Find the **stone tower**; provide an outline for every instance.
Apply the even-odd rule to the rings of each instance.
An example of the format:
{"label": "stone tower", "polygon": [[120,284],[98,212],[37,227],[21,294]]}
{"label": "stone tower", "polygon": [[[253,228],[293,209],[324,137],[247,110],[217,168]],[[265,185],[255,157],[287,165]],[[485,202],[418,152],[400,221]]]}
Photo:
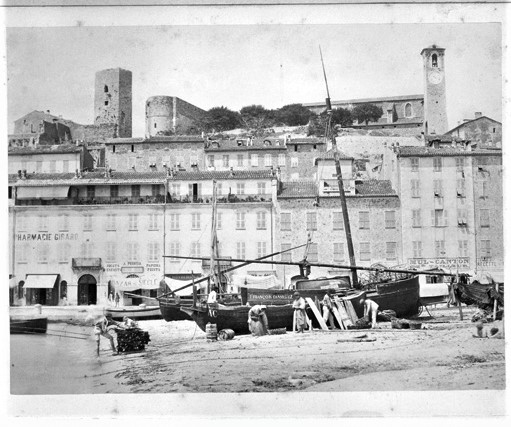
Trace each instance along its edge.
{"label": "stone tower", "polygon": [[132,75],[131,71],[118,68],[98,71],[95,76],[94,125],[114,124],[117,125],[117,137],[132,137]]}
{"label": "stone tower", "polygon": [[422,49],[421,54],[423,58],[424,76],[424,131],[426,135],[431,134],[441,135],[448,131],[447,115],[446,108],[446,96],[444,55],[445,49],[434,46]]}

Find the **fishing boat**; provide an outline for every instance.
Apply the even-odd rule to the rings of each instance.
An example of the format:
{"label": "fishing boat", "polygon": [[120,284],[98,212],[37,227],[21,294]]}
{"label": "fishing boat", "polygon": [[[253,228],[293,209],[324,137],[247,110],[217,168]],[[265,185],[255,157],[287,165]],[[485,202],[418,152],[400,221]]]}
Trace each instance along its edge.
{"label": "fishing boat", "polygon": [[187,320],[193,320],[185,311],[181,311],[181,307],[191,307],[193,304],[193,297],[185,297],[175,298],[170,295],[166,295],[158,298],[159,306],[161,313],[163,319],[168,322],[172,321]]}
{"label": "fishing boat", "polygon": [[113,307],[106,307],[106,314],[111,314],[113,319],[118,319],[122,320],[124,316],[132,319],[141,320],[160,319],[162,315],[159,305],[151,306],[147,306],[144,304],[137,306]]}
{"label": "fishing boat", "polygon": [[47,327],[48,321],[47,317],[37,317],[15,316],[10,316],[10,334],[43,334],[47,332]]}

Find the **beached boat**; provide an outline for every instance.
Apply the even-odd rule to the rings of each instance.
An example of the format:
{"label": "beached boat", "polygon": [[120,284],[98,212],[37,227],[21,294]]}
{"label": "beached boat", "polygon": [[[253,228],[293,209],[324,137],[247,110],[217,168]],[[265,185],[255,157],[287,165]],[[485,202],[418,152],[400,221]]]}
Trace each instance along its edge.
{"label": "beached boat", "polygon": [[14,317],[10,317],[10,334],[39,334],[47,332],[47,327],[48,321],[47,317],[26,317],[16,316]]}
{"label": "beached boat", "polygon": [[193,297],[182,297],[178,299],[168,296],[158,298],[161,314],[164,320],[168,322],[172,321],[187,320],[193,320],[185,311],[181,311],[181,307],[191,307],[193,304]]}
{"label": "beached boat", "polygon": [[160,306],[147,306],[143,304],[137,306],[111,307],[106,307],[106,314],[111,314],[113,319],[118,319],[122,320],[124,316],[132,319],[141,320],[158,319],[162,317]]}

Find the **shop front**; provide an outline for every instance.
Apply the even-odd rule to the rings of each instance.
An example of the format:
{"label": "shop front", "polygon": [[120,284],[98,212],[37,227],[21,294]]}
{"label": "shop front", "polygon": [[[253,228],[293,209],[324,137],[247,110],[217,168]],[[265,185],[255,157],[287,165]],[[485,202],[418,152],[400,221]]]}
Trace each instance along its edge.
{"label": "shop front", "polygon": [[25,294],[26,305],[33,305],[37,304],[44,305],[58,305],[59,297],[58,287],[59,281],[59,274],[27,274],[23,286]]}

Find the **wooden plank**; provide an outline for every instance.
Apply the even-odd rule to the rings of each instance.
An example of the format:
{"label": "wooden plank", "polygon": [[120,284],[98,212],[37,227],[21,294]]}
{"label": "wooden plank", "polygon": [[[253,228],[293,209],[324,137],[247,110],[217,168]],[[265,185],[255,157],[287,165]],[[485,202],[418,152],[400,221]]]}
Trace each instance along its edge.
{"label": "wooden plank", "polygon": [[320,326],[322,330],[328,330],[328,328],[321,315],[321,314],[318,309],[314,302],[310,297],[305,298],[310,307],[311,307],[312,311],[316,317]]}
{"label": "wooden plank", "polygon": [[346,329],[339,312],[334,304],[332,302],[332,312],[339,325],[340,329]]}
{"label": "wooden plank", "polygon": [[353,325],[353,323],[348,315],[348,314],[341,300],[337,299],[339,298],[337,297],[334,298],[334,303],[337,307],[337,309],[344,325],[347,329],[347,327]]}
{"label": "wooden plank", "polygon": [[349,316],[353,323],[355,324],[358,319],[358,317],[351,301],[349,300],[343,300],[344,303]]}

